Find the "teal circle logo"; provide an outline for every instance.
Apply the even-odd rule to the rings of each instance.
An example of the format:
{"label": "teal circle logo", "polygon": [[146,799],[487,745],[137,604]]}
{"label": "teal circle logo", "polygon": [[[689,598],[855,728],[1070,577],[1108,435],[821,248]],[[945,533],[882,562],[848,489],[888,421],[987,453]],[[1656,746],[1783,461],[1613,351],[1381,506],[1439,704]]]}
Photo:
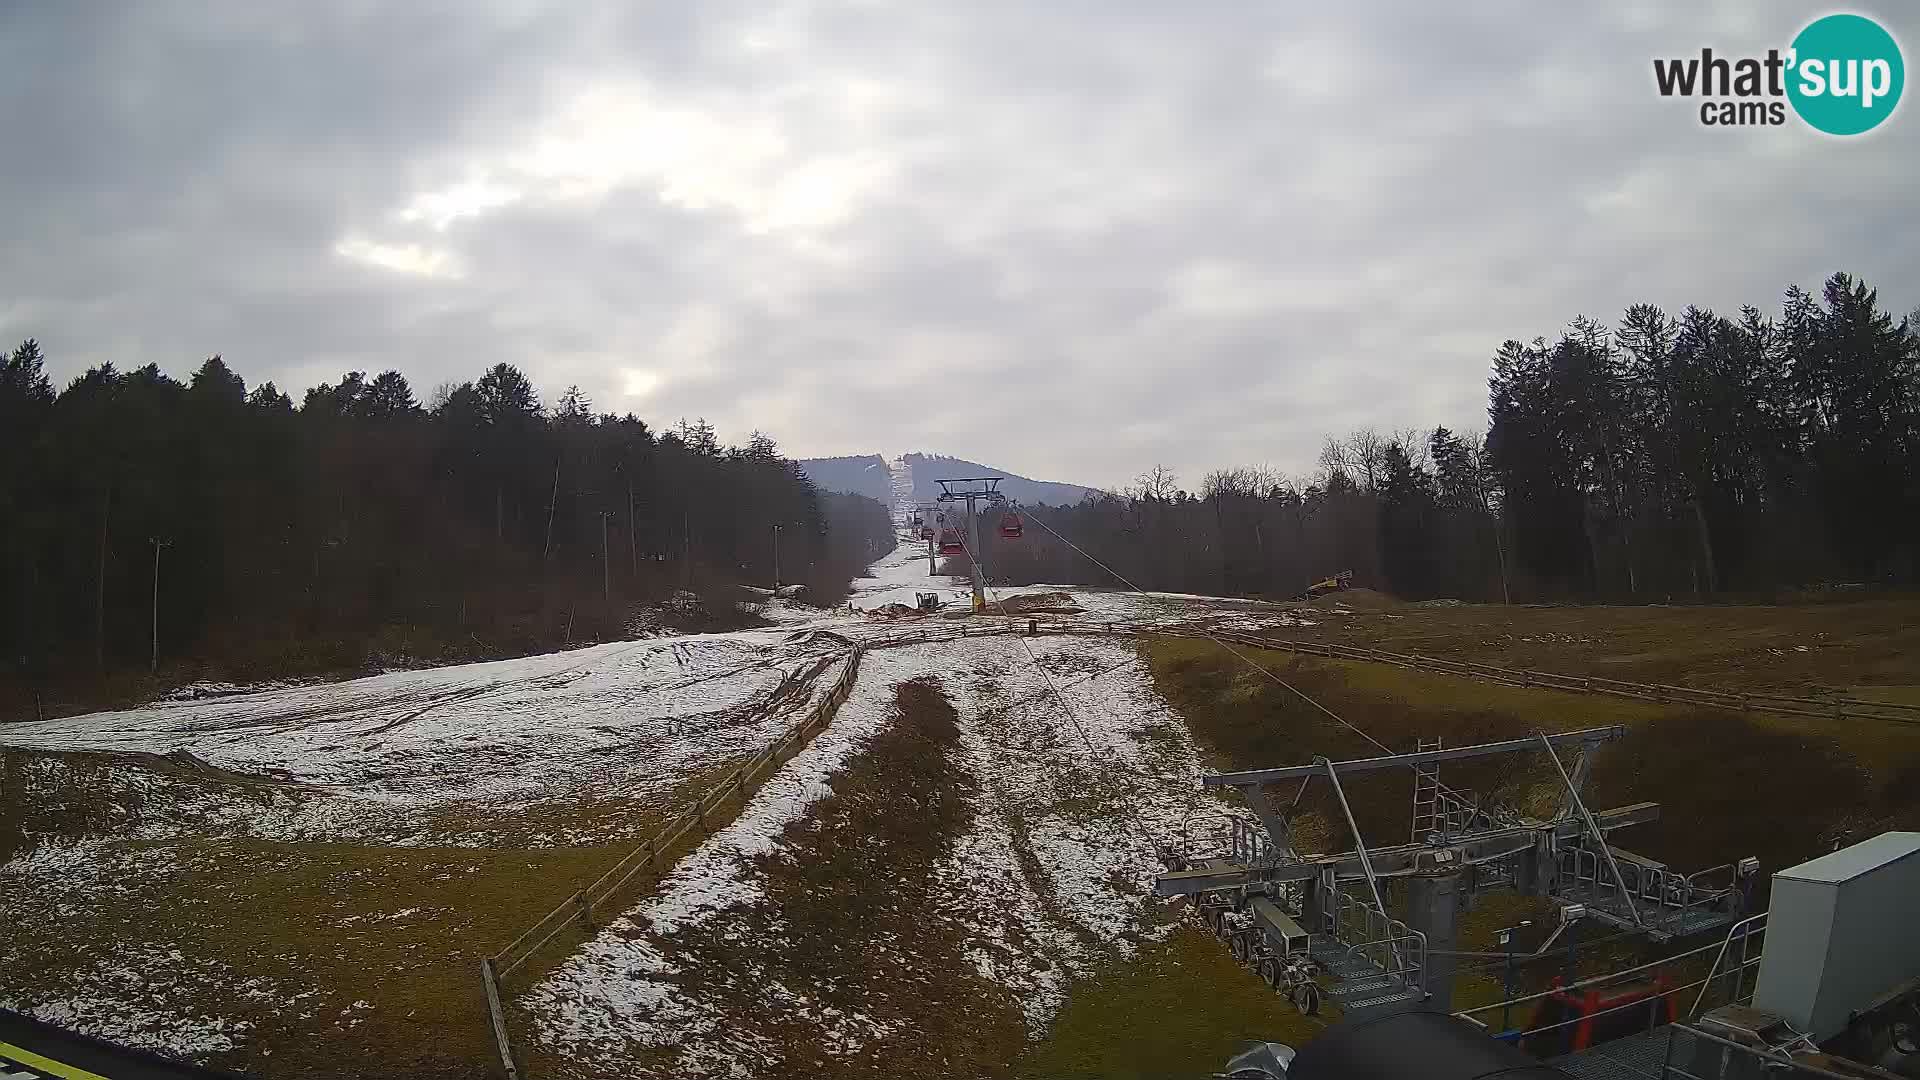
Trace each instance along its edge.
{"label": "teal circle logo", "polygon": [[1897,107],[1904,85],[1904,65],[1899,46],[1890,33],[1870,18],[1852,14],[1835,14],[1819,18],[1802,29],[1792,42],[1788,96],[1794,110],[1812,127],[1829,135],[1848,136],[1869,132],[1888,118]]}

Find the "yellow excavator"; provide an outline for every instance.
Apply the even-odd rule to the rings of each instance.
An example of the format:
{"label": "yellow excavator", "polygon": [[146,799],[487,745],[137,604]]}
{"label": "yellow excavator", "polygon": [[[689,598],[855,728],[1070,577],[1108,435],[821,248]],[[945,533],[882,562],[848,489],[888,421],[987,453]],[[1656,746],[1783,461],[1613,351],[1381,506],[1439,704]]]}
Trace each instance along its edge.
{"label": "yellow excavator", "polygon": [[1354,575],[1352,570],[1343,570],[1332,576],[1314,583],[1300,594],[1292,598],[1301,601],[1311,600],[1331,592],[1349,589]]}

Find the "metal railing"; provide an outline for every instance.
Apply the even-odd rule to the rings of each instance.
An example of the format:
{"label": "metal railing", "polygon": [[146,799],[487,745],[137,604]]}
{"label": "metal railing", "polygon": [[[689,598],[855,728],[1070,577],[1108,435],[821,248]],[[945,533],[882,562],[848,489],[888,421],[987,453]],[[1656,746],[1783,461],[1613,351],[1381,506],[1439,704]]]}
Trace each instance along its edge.
{"label": "metal railing", "polygon": [[1229,860],[1236,864],[1244,866],[1266,865],[1274,861],[1274,848],[1263,827],[1256,823],[1235,817],[1230,823],[1226,840],[1226,849]]}
{"label": "metal railing", "polygon": [[1336,883],[1330,890],[1331,903],[1326,906],[1324,918],[1327,933],[1346,947],[1348,955],[1364,959],[1384,975],[1396,978],[1409,988],[1423,988],[1426,963],[1426,935],[1380,910],[1367,899],[1352,895]]}
{"label": "metal railing", "polygon": [[1766,1077],[1800,1076],[1834,1080],[1860,1080],[1861,1073],[1849,1074],[1827,1069],[1793,1055],[1795,1049],[1813,1049],[1812,1043],[1803,1036],[1788,1046],[1760,1047],[1737,1041],[1709,1032],[1694,1024],[1676,1024],[1671,1028],[1660,1073],[1654,1080],[1716,1080],[1735,1076]]}
{"label": "metal railing", "polygon": [[1733,874],[1733,863],[1685,875],[1670,869],[1645,865],[1631,860],[1621,863],[1605,859],[1590,846],[1564,846],[1557,852],[1557,862],[1562,881],[1585,887],[1593,893],[1622,889],[1637,903],[1643,902],[1674,909],[1691,909],[1717,906],[1734,891],[1734,884],[1718,885],[1706,881],[1709,876],[1724,872]]}
{"label": "metal railing", "polygon": [[[1764,950],[1767,912],[1760,912],[1735,923],[1724,938],[1689,1014],[1694,1017],[1702,1016],[1710,990],[1716,977],[1730,978],[1732,982],[1723,999],[1729,1004],[1742,1001],[1748,969],[1758,965]],[[1721,972],[1723,964],[1728,966],[1724,977]]]}
{"label": "metal railing", "polygon": [[[1499,1011],[1504,1017],[1515,1007],[1559,995],[1567,995],[1613,987],[1656,972],[1655,992],[1625,1003],[1532,1028],[1500,1033],[1503,1039],[1519,1040],[1554,1031],[1592,1018],[1637,1008],[1648,1009],[1650,1022],[1662,1022],[1662,1004],[1666,1005],[1666,1019],[1678,1021],[1700,1017],[1707,1008],[1727,1004],[1742,1004],[1751,999],[1750,973],[1761,963],[1760,946],[1752,943],[1764,929],[1765,912],[1735,923],[1724,939],[1647,963],[1554,986],[1548,989],[1462,1010],[1452,1014],[1487,1028],[1489,1024],[1479,1016]],[[1667,973],[1687,968],[1711,952],[1714,957],[1705,975],[1673,986],[1666,981]],[[1689,999],[1687,991],[1699,991]],[[1713,993],[1717,986],[1724,993]]]}

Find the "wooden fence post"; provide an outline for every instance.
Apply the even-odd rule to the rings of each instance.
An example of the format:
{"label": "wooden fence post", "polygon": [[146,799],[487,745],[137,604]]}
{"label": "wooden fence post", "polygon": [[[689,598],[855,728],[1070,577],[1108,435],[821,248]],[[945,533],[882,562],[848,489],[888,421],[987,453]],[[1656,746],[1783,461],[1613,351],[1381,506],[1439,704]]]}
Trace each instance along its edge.
{"label": "wooden fence post", "polygon": [[519,1073],[513,1059],[498,990],[498,981],[492,957],[481,959],[480,965],[490,1017],[490,1023],[506,1080],[519,1080]]}

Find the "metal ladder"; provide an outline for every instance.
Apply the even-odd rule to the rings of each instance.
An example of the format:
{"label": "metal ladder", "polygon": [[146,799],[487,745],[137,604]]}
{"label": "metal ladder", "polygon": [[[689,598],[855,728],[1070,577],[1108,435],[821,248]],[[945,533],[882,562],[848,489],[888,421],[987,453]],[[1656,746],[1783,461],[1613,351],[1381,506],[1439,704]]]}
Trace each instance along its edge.
{"label": "metal ladder", "polygon": [[[1424,842],[1430,834],[1442,831],[1439,798],[1438,762],[1428,762],[1413,765],[1414,781],[1411,823],[1411,841],[1416,844]],[[1417,739],[1416,750],[1422,752],[1441,749],[1443,740],[1439,737]]]}

